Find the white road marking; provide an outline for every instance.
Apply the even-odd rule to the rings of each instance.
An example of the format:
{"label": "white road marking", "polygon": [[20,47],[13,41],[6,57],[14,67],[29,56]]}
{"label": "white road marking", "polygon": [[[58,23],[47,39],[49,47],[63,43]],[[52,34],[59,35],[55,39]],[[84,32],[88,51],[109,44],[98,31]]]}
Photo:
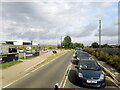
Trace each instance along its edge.
{"label": "white road marking", "polygon": [[68,78],[69,73],[71,69],[72,63],[70,63],[67,68],[62,80],[60,84],[60,88],[64,88],[67,80]]}
{"label": "white road marking", "polygon": [[63,84],[62,88],[64,88],[67,80],[68,78],[69,73],[71,69],[72,64],[71,62],[70,67],[68,71],[67,75]]}
{"label": "white road marking", "polygon": [[11,85],[25,77],[29,75],[30,73],[31,75],[31,72],[33,72],[40,68],[41,68],[46,65],[53,61],[61,56],[65,55],[67,52],[57,57],[44,65],[40,66],[42,67],[37,68],[34,70],[24,75],[24,76],[10,83],[3,87],[1,88],[6,88]]}
{"label": "white road marking", "polygon": [[111,81],[119,88],[120,88],[120,87],[116,82],[115,84],[114,80],[109,77],[106,77]]}
{"label": "white road marking", "polygon": [[64,81],[64,79],[68,70],[70,65],[68,65],[68,66],[63,77],[59,87],[61,88],[62,84]]}

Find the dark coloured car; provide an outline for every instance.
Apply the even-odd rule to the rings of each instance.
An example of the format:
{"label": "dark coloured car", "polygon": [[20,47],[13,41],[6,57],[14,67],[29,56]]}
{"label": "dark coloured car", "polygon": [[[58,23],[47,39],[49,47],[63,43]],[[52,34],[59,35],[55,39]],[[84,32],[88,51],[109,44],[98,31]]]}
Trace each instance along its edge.
{"label": "dark coloured car", "polygon": [[76,66],[77,70],[77,75],[79,79],[79,83],[84,86],[97,87],[104,87],[106,85],[105,80],[106,82],[105,76],[102,69],[99,65],[95,60],[79,60],[78,66]]}
{"label": "dark coloured car", "polygon": [[89,53],[85,52],[82,50],[76,50],[75,53],[74,59],[75,57],[77,60],[84,59],[89,59],[91,57]]}
{"label": "dark coloured car", "polygon": [[17,49],[15,48],[9,48],[9,53],[17,53]]}

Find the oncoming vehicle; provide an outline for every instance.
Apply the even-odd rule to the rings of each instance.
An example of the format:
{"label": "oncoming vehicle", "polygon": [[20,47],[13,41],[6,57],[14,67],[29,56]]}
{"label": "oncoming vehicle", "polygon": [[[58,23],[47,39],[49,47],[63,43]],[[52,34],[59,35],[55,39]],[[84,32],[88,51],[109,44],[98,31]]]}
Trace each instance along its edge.
{"label": "oncoming vehicle", "polygon": [[77,70],[77,75],[79,79],[79,83],[84,86],[97,87],[104,87],[106,85],[105,80],[106,82],[105,76],[102,69],[99,65],[95,60],[91,60],[85,59],[87,60],[79,60],[78,66],[76,66]]}

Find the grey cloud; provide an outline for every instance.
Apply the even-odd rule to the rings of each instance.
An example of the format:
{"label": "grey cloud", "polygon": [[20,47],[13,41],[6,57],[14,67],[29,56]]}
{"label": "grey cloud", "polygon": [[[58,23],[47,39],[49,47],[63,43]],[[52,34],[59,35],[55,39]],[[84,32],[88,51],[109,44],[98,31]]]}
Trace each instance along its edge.
{"label": "grey cloud", "polygon": [[27,39],[31,40],[38,39],[42,40],[45,39],[43,40],[57,39],[59,38],[59,34],[56,34],[56,32],[46,31],[29,31],[31,30],[28,31],[19,33],[17,32],[12,32],[8,35],[11,36],[13,36],[18,38],[21,39],[19,38],[23,39]]}
{"label": "grey cloud", "polygon": [[13,20],[19,22],[21,21],[24,22],[26,21],[26,18],[25,18],[28,14],[28,16],[32,14],[30,13],[34,13],[34,11],[30,4],[33,4],[31,3],[17,2],[3,2],[2,5],[2,9],[3,7],[2,12],[3,16],[3,20],[7,20],[5,19],[9,20]]}
{"label": "grey cloud", "polygon": [[88,36],[92,34],[95,29],[96,31],[97,25],[95,24],[90,23],[90,24],[86,26],[81,30],[81,28],[78,28],[80,29],[72,33],[68,32],[68,35],[70,35],[74,37],[83,37]]}
{"label": "grey cloud", "polygon": [[[118,28],[117,28],[112,25],[107,27],[106,27],[101,30],[101,32],[102,36],[106,36],[110,37],[114,36],[118,36]],[[97,36],[99,35],[98,32],[94,35]]]}
{"label": "grey cloud", "polygon": [[[46,2],[41,1],[37,3],[31,2],[6,2],[2,3],[3,11],[2,10],[3,14],[4,29],[2,32],[7,34],[5,35],[9,35],[5,37],[9,39],[10,39],[11,34],[13,38],[18,39],[23,39],[36,40],[34,39],[43,40],[54,40],[60,38],[61,34],[62,36],[66,35],[66,34],[76,38],[90,36],[95,31],[98,26],[92,22],[89,25],[85,26],[81,26],[84,24],[81,24],[82,20],[80,22],[80,18],[84,17],[86,21],[85,21],[82,23],[86,23],[90,22],[90,21],[83,15],[87,13],[82,14],[82,8],[84,12],[85,8],[89,14],[88,8],[89,9],[91,9],[95,7],[99,7],[100,3],[87,3],[89,4],[78,2],[80,3],[72,2],[62,2],[58,1],[51,3],[50,4],[47,0]],[[112,35],[114,33],[113,31]],[[65,7],[66,4],[66,9]],[[12,23],[15,22],[17,23]],[[32,28],[33,30],[30,29]],[[68,4],[68,8],[67,6]],[[88,20],[88,22],[87,21]]]}

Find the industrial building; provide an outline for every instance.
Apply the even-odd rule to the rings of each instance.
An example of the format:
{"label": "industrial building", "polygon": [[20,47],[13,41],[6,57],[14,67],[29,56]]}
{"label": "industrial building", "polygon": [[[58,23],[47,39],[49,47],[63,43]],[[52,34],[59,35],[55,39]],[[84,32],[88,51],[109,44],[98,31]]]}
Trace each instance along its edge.
{"label": "industrial building", "polygon": [[32,41],[19,40],[6,40],[5,42],[6,44],[15,45],[37,45],[39,44]]}

